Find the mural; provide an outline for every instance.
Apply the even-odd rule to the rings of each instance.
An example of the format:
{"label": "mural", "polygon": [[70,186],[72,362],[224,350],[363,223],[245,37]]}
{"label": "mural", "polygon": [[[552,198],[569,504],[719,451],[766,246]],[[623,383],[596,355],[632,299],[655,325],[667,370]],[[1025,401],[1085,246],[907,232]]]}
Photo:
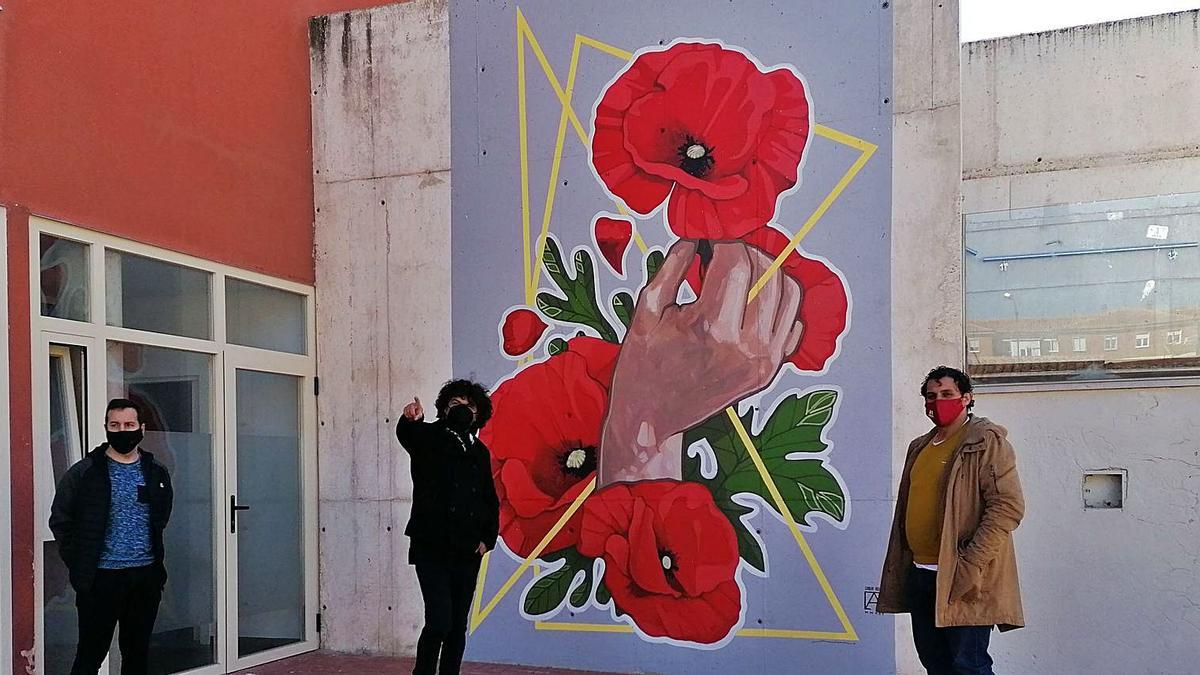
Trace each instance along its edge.
{"label": "mural", "polygon": [[[483,565],[472,620],[471,658],[614,669],[768,672],[764,658],[808,658],[814,669],[853,672],[892,653],[890,621],[872,616],[869,659],[841,662],[864,638],[850,614],[876,578],[886,536],[890,475],[887,322],[887,170],[870,167],[888,133],[879,104],[856,135],[818,122],[823,78],[804,70],[804,62],[763,55],[754,32],[640,40],[635,51],[584,34],[582,27],[607,26],[592,7],[459,3],[452,8],[455,371],[494,383],[495,417],[481,435],[491,450],[501,509],[501,544]],[[864,224],[808,239],[860,178],[879,192],[857,196]],[[530,19],[536,9],[566,28],[568,56],[557,72]],[[871,2],[829,26],[865,25],[873,36],[891,21]],[[869,63],[876,87],[891,84],[887,45]],[[820,536],[840,573],[827,572],[809,539]],[[635,19],[613,19],[608,35],[637,34]],[[855,340],[862,295],[867,297],[869,334]],[[537,230],[532,183],[548,185]],[[870,267],[862,291],[852,273]],[[862,517],[852,497],[871,503]],[[553,152],[530,149],[544,140]],[[854,395],[866,380],[873,391]],[[546,79],[530,85],[538,68]]]}

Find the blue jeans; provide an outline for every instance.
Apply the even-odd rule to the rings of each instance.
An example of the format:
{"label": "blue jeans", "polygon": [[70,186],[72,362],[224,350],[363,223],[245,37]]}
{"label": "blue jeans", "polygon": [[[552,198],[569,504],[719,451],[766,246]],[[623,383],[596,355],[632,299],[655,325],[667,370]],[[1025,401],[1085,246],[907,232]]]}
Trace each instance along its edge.
{"label": "blue jeans", "polygon": [[913,635],[916,648],[922,664],[930,675],[994,675],[988,649],[992,626],[961,626],[938,628],[935,623],[935,599],[937,572],[913,567],[910,573],[909,584]]}

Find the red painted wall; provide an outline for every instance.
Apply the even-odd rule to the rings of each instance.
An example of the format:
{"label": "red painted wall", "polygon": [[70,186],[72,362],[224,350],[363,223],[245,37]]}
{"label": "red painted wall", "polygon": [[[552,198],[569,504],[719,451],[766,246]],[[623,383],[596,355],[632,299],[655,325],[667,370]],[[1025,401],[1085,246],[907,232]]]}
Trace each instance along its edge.
{"label": "red painted wall", "polygon": [[314,281],[309,71],[307,17],[386,3],[378,0],[214,0],[187,3],[156,0],[5,0],[0,21],[0,203],[22,205],[31,212],[159,246],[302,282]]}
{"label": "red painted wall", "polygon": [[0,203],[13,207],[9,212],[10,365],[14,612],[14,672],[23,673],[33,638],[33,481],[31,439],[28,213],[36,214],[215,261],[305,283],[314,282],[308,17],[390,3],[379,0],[213,0],[191,3],[150,0],[4,0],[0,14]]}

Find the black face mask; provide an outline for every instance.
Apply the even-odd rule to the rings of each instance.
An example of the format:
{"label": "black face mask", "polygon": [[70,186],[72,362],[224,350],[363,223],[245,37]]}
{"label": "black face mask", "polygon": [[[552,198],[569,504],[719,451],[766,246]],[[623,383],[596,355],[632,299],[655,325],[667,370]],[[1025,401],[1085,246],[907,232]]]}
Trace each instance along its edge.
{"label": "black face mask", "polygon": [[108,445],[121,454],[128,454],[134,451],[142,440],[144,436],[142,431],[140,429],[128,431],[106,431]]}
{"label": "black face mask", "polygon": [[457,404],[450,407],[446,412],[445,419],[447,426],[456,431],[463,433],[467,432],[471,429],[475,416],[471,409],[467,405]]}

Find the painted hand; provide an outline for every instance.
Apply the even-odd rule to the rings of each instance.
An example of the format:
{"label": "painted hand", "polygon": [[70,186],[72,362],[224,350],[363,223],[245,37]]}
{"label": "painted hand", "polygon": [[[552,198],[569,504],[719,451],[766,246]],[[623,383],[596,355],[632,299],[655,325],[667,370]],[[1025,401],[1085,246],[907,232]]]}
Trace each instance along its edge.
{"label": "painted hand", "polygon": [[755,247],[736,242],[715,244],[705,286],[696,302],[682,305],[677,302],[679,290],[698,249],[694,241],[679,241],[672,247],[655,278],[641,293],[615,368],[609,410],[602,435],[599,457],[599,487],[615,482],[682,477],[682,443],[678,435],[736,401],[769,385],[801,338],[802,326],[796,319],[803,291],[788,275],[773,274],[753,300],[748,301],[749,290],[773,262]]}
{"label": "painted hand", "polygon": [[477,555],[482,556],[486,554],[488,550],[486,545],[481,542],[477,547],[476,551]]}

